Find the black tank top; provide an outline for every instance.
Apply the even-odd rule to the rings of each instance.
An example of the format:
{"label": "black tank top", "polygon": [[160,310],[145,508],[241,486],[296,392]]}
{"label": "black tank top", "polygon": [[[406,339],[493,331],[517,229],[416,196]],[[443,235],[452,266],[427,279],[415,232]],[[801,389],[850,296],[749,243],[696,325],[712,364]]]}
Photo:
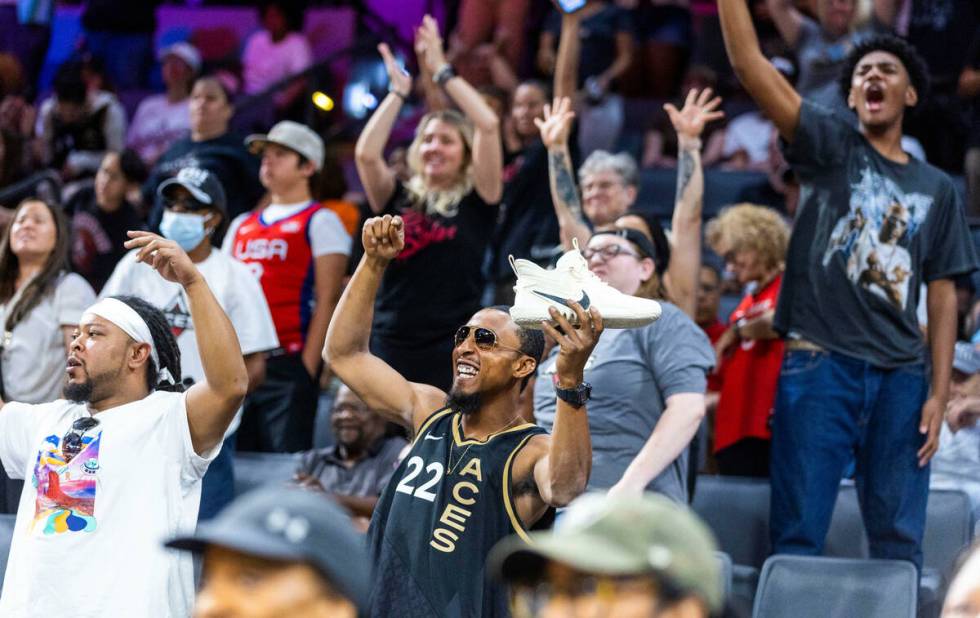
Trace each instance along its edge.
{"label": "black tank top", "polygon": [[507,597],[502,587],[488,580],[484,571],[487,554],[499,540],[515,533],[527,538],[511,495],[511,470],[516,454],[534,436],[547,432],[534,424],[523,424],[492,435],[484,442],[463,438],[460,414],[444,408],[430,416],[421,428],[410,451],[389,482],[376,507],[368,534],[376,570],[373,584],[371,616],[381,618],[492,617],[509,616]]}

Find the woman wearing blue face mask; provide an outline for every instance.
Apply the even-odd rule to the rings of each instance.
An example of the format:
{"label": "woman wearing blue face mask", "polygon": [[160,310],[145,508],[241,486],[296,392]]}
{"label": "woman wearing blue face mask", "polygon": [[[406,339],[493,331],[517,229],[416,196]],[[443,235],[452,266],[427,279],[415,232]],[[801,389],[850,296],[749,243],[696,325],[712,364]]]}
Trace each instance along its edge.
{"label": "woman wearing blue face mask", "polygon": [[[257,279],[246,266],[212,247],[211,236],[223,226],[227,217],[225,194],[221,183],[213,173],[201,168],[184,168],[174,177],[161,183],[157,191],[164,205],[160,227],[161,234],[184,249],[203,276],[236,329],[249,377],[249,392],[265,378],[265,352],[278,348],[279,344],[270,312]],[[148,301],[163,311],[177,340],[181,355],[182,380],[194,382],[205,378],[183,287],[158,276],[144,264],[136,262],[135,250],[121,260],[101,292],[102,296],[133,295]],[[199,519],[208,519],[233,498],[233,478],[231,464],[234,447],[234,434],[240,422],[240,412],[229,428],[220,454],[212,463],[204,478]]]}

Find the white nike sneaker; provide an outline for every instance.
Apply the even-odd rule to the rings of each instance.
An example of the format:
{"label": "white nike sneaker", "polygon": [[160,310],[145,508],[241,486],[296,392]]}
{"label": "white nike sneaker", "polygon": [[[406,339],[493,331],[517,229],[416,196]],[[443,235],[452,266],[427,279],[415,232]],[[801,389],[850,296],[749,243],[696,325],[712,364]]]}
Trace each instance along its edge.
{"label": "white nike sneaker", "polygon": [[644,326],[658,319],[661,314],[661,305],[656,301],[623,294],[602,281],[589,270],[587,262],[578,249],[578,241],[573,241],[575,248],[567,252],[558,260],[555,269],[547,270],[528,260],[509,257],[512,268],[517,276],[514,305],[510,309],[511,318],[522,327],[540,329],[542,321],[550,321],[549,308],[554,307],[575,324],[577,320],[574,312],[567,304],[567,300],[575,300],[586,310],[594,305],[601,314],[606,328],[628,328]]}

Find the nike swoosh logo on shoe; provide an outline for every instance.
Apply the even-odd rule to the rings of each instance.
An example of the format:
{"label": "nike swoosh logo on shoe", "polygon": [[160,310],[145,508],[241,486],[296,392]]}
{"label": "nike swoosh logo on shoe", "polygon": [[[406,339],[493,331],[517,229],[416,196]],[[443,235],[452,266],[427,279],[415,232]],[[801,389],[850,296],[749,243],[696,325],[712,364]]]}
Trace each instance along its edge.
{"label": "nike swoosh logo on shoe", "polygon": [[[543,298],[567,307],[571,308],[567,300],[558,296],[548,294],[534,290],[532,292]],[[583,310],[588,310],[590,306],[590,299],[587,293],[583,289],[581,299],[577,301]]]}

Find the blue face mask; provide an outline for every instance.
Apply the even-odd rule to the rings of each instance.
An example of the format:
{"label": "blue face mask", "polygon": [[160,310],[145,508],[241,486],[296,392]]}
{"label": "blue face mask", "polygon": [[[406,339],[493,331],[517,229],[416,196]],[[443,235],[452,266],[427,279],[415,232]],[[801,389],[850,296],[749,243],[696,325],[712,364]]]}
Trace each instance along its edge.
{"label": "blue face mask", "polygon": [[205,222],[210,216],[191,213],[179,213],[168,210],[164,210],[160,225],[160,232],[166,238],[174,241],[185,251],[189,252],[199,245],[206,235]]}

